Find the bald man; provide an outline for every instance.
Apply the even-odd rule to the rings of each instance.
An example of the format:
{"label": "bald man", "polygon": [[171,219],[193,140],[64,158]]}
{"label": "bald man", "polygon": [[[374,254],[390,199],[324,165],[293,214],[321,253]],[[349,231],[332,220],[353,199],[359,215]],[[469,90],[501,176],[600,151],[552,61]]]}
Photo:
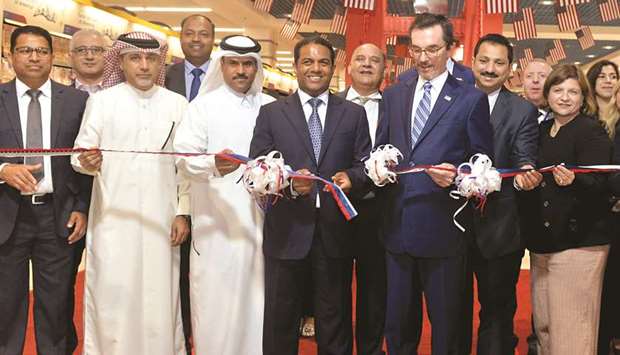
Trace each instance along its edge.
{"label": "bald man", "polygon": [[539,123],[547,118],[548,112],[545,110],[546,104],[543,94],[543,88],[547,77],[553,68],[543,59],[536,58],[530,62],[523,71],[523,80],[524,98],[528,101],[536,106],[539,110],[540,114],[538,118]]}
{"label": "bald man", "polygon": [[[379,236],[379,212],[372,192],[364,196],[360,196],[354,203],[360,215],[351,222],[356,237],[353,252],[357,284],[356,331],[355,338],[358,354],[365,355],[373,355],[384,354],[382,350],[385,315],[386,289],[385,251]],[[371,139],[374,145],[376,128],[383,110],[382,97],[379,89],[384,76],[385,66],[385,55],[378,46],[367,42],[354,49],[348,69],[352,82],[350,87],[340,94],[343,98],[363,106],[366,111]]]}

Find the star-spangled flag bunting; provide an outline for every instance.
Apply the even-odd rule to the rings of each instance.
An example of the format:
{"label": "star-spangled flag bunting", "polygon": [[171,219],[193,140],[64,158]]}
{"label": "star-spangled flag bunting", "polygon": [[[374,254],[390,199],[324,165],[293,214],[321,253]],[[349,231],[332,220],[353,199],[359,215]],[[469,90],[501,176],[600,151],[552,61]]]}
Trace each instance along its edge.
{"label": "star-spangled flag bunting", "polygon": [[588,3],[591,1],[589,0],[557,0],[558,5],[560,6],[564,6],[582,4]]}
{"label": "star-spangled flag bunting", "polygon": [[519,9],[519,0],[486,0],[486,14],[510,13],[516,13]]}
{"label": "star-spangled flag bunting", "polygon": [[516,14],[513,22],[513,26],[515,34],[517,40],[523,40],[533,38],[537,36],[536,26],[534,20],[532,8],[525,8]]}
{"label": "star-spangled flag bunting", "polygon": [[577,10],[575,5],[560,6],[556,3],[555,9],[559,28],[561,32],[574,31],[582,26],[581,25]]}
{"label": "star-spangled flag bunting", "polygon": [[288,19],[283,26],[280,32],[281,35],[284,39],[289,40],[293,40],[295,37],[298,31],[301,26],[301,23]]}
{"label": "star-spangled flag bunting", "polygon": [[553,45],[550,45],[547,49],[548,55],[549,60],[550,58],[550,63],[556,64],[567,57],[562,43],[561,40],[557,39],[553,41]]}
{"label": "star-spangled flag bunting", "polygon": [[335,12],[330,25],[330,31],[337,34],[344,35],[346,31],[347,25],[347,18],[348,10],[342,6],[338,6]]}
{"label": "star-spangled flag bunting", "polygon": [[272,6],[273,2],[273,0],[255,0],[254,4],[254,8],[260,11],[267,12],[267,14],[270,10]]}
{"label": "star-spangled flag bunting", "polygon": [[579,43],[583,51],[584,50],[592,47],[596,44],[595,43],[591,30],[589,26],[584,26],[576,31],[575,33]]}
{"label": "star-spangled flag bunting", "polygon": [[315,0],[295,0],[293,8],[290,19],[297,22],[301,24],[309,24],[312,10]]}
{"label": "star-spangled flag bunting", "polygon": [[352,8],[372,11],[375,7],[375,3],[374,0],[344,0],[344,6],[348,8]]}
{"label": "star-spangled flag bunting", "polygon": [[597,0],[598,6],[601,16],[603,22],[607,22],[615,20],[620,18],[620,6],[617,0]]}
{"label": "star-spangled flag bunting", "polygon": [[386,45],[393,46],[395,46],[397,43],[397,36],[395,35],[391,36],[388,36],[386,39]]}

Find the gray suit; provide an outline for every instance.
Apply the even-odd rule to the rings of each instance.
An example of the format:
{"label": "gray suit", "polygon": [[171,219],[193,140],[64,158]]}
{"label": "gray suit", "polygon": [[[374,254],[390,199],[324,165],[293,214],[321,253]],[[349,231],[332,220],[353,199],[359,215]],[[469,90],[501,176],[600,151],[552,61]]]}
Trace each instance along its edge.
{"label": "gray suit", "polygon": [[183,95],[181,96],[187,97],[186,90],[184,61],[179,63],[174,64],[169,67],[166,73],[165,82],[165,87],[170,90],[177,93]]}
{"label": "gray suit", "polygon": [[[67,244],[66,239],[72,231],[65,225],[73,211],[88,213],[92,181],[90,177],[76,173],[71,167],[69,157],[53,157],[51,163],[54,193],[45,195],[45,204],[33,205],[29,197],[22,196],[20,192],[7,184],[0,184],[0,282],[5,288],[0,294],[0,353],[9,355],[22,353],[28,313],[28,296],[29,268],[28,261],[32,259],[35,290],[35,301],[34,314],[38,354],[65,354],[73,349],[67,349],[68,326],[67,311],[71,278],[74,246]],[[51,86],[51,117],[50,140],[52,148],[72,148],[80,126],[88,94],[52,81]],[[23,143],[15,81],[0,85],[0,146],[7,148],[24,148]],[[23,158],[0,158],[0,163],[23,163]]]}

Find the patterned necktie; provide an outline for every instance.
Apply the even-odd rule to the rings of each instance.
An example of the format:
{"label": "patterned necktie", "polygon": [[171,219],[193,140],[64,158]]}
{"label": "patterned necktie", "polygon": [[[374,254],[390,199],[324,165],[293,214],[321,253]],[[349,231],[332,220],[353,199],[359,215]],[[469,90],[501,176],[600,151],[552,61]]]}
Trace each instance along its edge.
{"label": "patterned necktie", "polygon": [[358,98],[357,99],[360,105],[364,106],[366,102],[367,102],[372,99],[371,98],[367,96],[358,96]]}
{"label": "patterned necktie", "polygon": [[412,126],[411,136],[412,148],[414,147],[419,137],[430,114],[431,110],[431,92],[432,84],[428,81],[423,84],[424,91],[423,96],[416,110]]}
{"label": "patterned necktie", "polygon": [[[26,148],[36,148],[40,149],[43,148],[42,128],[41,107],[40,103],[38,99],[41,94],[41,90],[27,90],[27,94],[32,98],[28,106],[26,136]],[[25,158],[25,164],[35,165],[36,164],[41,164],[42,168],[38,171],[32,173],[33,177],[39,182],[44,176],[44,171],[43,167],[44,161],[43,156],[37,157],[29,157]]]}
{"label": "patterned necktie", "polygon": [[312,107],[312,112],[308,121],[308,126],[311,140],[316,161],[318,161],[320,155],[321,147],[322,131],[322,127],[320,119],[318,112],[318,108],[322,101],[321,99],[315,98],[311,98],[308,102]]}
{"label": "patterned necktie", "polygon": [[189,100],[190,102],[197,96],[201,83],[200,77],[204,72],[202,69],[198,68],[194,68],[191,72],[192,76],[193,74],[193,79],[191,85]]}

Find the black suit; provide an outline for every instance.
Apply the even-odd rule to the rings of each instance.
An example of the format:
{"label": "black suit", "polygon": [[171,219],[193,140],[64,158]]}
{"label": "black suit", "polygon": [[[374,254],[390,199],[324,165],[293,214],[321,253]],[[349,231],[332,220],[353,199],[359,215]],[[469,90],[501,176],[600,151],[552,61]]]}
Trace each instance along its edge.
{"label": "black suit", "polygon": [[[187,352],[191,354],[191,344],[190,339],[192,334],[191,325],[191,309],[189,293],[189,262],[191,247],[191,233],[185,242],[181,243],[180,250],[180,295],[182,319]],[[165,80],[165,87],[170,90],[186,97],[185,70],[183,61],[172,65],[167,69]]]}
{"label": "black suit", "polygon": [[[478,299],[481,305],[477,350],[477,354],[512,354],[517,343],[513,333],[513,319],[517,306],[516,289],[524,247],[521,238],[516,190],[513,186],[513,178],[502,180],[501,191],[490,194],[483,212],[474,214],[473,225],[473,241],[469,255],[470,266],[476,277],[478,288]],[[538,110],[530,103],[506,89],[502,87],[490,116],[490,120],[494,133],[494,166],[498,168],[519,168],[525,165],[535,166],[538,147]],[[473,300],[471,273],[467,282],[466,311],[464,319],[467,323],[464,335],[465,353],[469,353],[471,345],[472,301]]]}
{"label": "black suit", "polygon": [[[308,268],[312,269],[314,288],[314,306],[319,354],[350,354],[352,350],[350,318],[351,253],[354,242],[351,225],[347,223],[330,194],[319,189],[317,184],[308,196],[280,200],[265,214],[263,251],[265,255],[265,313],[263,337],[263,353],[267,355],[286,354],[297,354],[298,335],[297,329],[302,310],[302,292],[305,280],[301,277]],[[346,171],[353,185],[353,193],[368,186],[361,159],[369,153],[371,145],[365,111],[361,106],[346,101],[334,95],[329,95],[318,163],[315,159],[308,126],[299,95],[295,94],[262,107],[258,116],[250,149],[250,157],[256,157],[277,149],[282,153],[286,162],[294,169],[308,168],[312,173],[328,179],[339,171]],[[320,195],[320,208],[316,208],[317,190]]]}
{"label": "black suit", "polygon": [[[352,201],[358,212],[358,216],[352,222],[356,242],[353,245],[353,257],[355,261],[356,289],[356,318],[355,337],[357,354],[364,355],[373,355],[382,354],[383,336],[385,320],[387,283],[386,278],[385,251],[379,232],[381,213],[373,192],[372,197],[356,198]],[[383,111],[383,102],[379,101],[378,119],[380,119]],[[349,89],[338,94],[341,98],[346,99]]]}
{"label": "black suit", "polygon": [[[63,354],[72,352],[67,347],[70,331],[67,306],[69,302],[74,246],[67,243],[66,239],[72,232],[66,225],[72,212],[88,213],[92,182],[91,178],[74,172],[70,164],[69,157],[53,157],[51,162],[53,193],[46,195],[46,203],[34,206],[29,197],[22,196],[19,191],[6,184],[0,184],[0,283],[4,288],[0,296],[0,354],[21,354],[28,316],[28,261],[32,259],[35,291],[34,317],[37,342],[37,353],[42,354]],[[50,142],[52,148],[72,147],[80,126],[88,94],[51,81],[51,115]],[[15,81],[0,85],[0,146],[7,148],[24,148],[23,143]],[[23,158],[0,158],[0,163],[23,164]]]}

